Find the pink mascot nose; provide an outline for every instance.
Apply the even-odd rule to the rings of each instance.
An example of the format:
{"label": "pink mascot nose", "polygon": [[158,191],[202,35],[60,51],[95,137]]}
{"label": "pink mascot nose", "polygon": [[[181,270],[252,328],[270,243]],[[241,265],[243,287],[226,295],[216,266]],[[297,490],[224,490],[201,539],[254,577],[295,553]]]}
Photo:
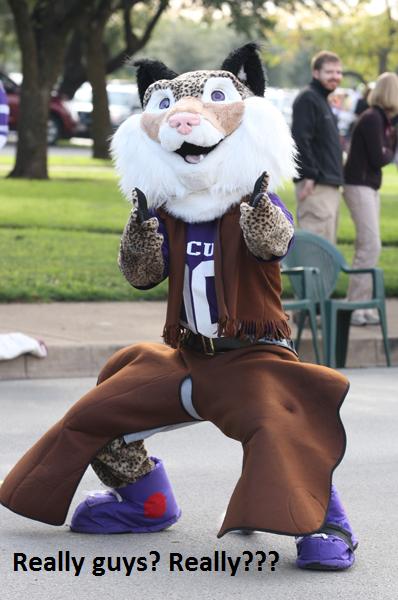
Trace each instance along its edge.
{"label": "pink mascot nose", "polygon": [[169,118],[168,123],[171,127],[176,128],[179,133],[183,135],[186,135],[192,132],[192,127],[196,126],[200,124],[200,117],[198,114],[187,112],[180,112],[174,114]]}

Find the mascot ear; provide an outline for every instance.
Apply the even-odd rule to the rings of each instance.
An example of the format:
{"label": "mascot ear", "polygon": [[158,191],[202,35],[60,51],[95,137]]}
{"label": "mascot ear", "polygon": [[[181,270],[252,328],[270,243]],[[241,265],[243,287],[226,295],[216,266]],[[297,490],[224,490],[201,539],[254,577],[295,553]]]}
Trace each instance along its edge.
{"label": "mascot ear", "polygon": [[251,90],[256,96],[264,96],[266,84],[266,80],[263,68],[258,51],[259,47],[256,43],[251,42],[231,52],[222,64],[221,69],[231,72],[241,80],[243,84]]}
{"label": "mascot ear", "polygon": [[138,88],[141,104],[143,104],[144,95],[148,87],[155,82],[162,79],[173,79],[179,75],[171,70],[163,63],[157,60],[145,59],[134,61],[133,66],[137,66],[137,80]]}

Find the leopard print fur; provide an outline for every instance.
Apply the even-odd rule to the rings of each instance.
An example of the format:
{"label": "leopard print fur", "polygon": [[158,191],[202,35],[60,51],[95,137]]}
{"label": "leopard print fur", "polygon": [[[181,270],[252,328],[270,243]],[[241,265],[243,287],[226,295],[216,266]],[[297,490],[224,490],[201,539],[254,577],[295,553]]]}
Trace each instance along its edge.
{"label": "leopard print fur", "polygon": [[124,276],[132,286],[143,287],[159,283],[163,279],[164,267],[164,262],[162,252],[163,235],[158,233],[158,229],[159,223],[157,218],[153,217],[140,224],[137,220],[137,208],[133,207],[130,218],[125,228],[121,239],[118,260],[119,267]]}
{"label": "leopard print fur", "polygon": [[294,233],[294,229],[292,225],[286,217],[280,207],[273,204],[266,192],[263,192],[255,208],[251,206],[246,202],[242,202],[240,209],[241,211],[240,223],[247,246],[253,255],[267,261],[273,256],[283,256],[287,251],[289,243]]}
{"label": "leopard print fur", "polygon": [[231,73],[227,71],[195,71],[183,74],[171,80],[160,80],[149,86],[145,93],[143,103],[144,110],[153,92],[160,89],[170,89],[176,101],[186,97],[201,97],[206,83],[210,77],[223,77],[230,78],[243,99],[244,99],[254,94]]}
{"label": "leopard print fur", "polygon": [[91,463],[93,469],[102,482],[107,486],[114,488],[118,488],[133,483],[140,478],[153,470],[154,466],[154,462],[148,457],[146,449],[142,440],[126,444],[123,438],[117,438],[111,442],[100,451]]}

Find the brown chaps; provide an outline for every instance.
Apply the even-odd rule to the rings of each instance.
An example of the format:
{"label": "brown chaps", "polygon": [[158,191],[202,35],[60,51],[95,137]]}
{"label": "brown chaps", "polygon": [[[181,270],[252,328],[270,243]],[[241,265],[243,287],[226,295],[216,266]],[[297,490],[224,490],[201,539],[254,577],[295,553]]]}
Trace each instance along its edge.
{"label": "brown chaps", "polygon": [[192,381],[192,401],[194,410],[202,419],[211,421],[226,435],[241,442],[243,447],[242,473],[233,493],[218,537],[234,529],[252,529],[292,535],[304,535],[318,530],[324,522],[330,496],[332,474],[344,455],[346,439],[338,411],[348,390],[348,382],[342,374],[325,367],[300,362],[292,352],[282,347],[257,345],[210,356],[199,354],[189,350],[174,350],[159,344],[138,344],[119,351],[108,361],[100,375],[98,385],[81,399],[25,454],[8,475],[0,489],[0,503],[18,514],[54,525],[63,524],[76,489],[88,465],[109,442],[123,435],[196,421],[191,412],[187,412],[180,398],[181,385],[189,376]]}

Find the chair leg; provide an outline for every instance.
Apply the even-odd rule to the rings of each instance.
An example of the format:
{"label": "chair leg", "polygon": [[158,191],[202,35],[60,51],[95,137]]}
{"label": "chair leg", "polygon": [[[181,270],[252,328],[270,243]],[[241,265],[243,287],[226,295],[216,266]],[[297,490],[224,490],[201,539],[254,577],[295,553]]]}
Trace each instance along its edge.
{"label": "chair leg", "polygon": [[347,311],[342,311],[338,311],[338,315],[336,324],[337,328],[336,343],[336,367],[341,368],[345,367],[347,352],[349,336],[349,332],[351,317],[351,310]]}
{"label": "chair leg", "polygon": [[319,351],[318,347],[317,334],[316,313],[314,308],[312,306],[308,311],[310,326],[312,334],[312,339],[313,347],[317,364],[321,364]]}
{"label": "chair leg", "polygon": [[299,312],[297,328],[297,333],[295,342],[296,350],[298,351],[299,349],[302,333],[304,327],[306,316],[306,311],[304,310],[300,310]]}
{"label": "chair leg", "polygon": [[387,329],[387,323],[385,307],[378,308],[378,310],[383,337],[383,341],[386,358],[387,366],[390,367],[391,365],[390,350]]}
{"label": "chair leg", "polygon": [[327,308],[327,318],[329,335],[328,336],[328,348],[327,365],[332,368],[336,368],[336,351],[337,329],[337,312],[331,303],[328,303]]}
{"label": "chair leg", "polygon": [[327,310],[323,302],[321,302],[319,306],[319,312],[321,320],[322,342],[322,351],[323,357],[322,364],[328,365],[328,358],[329,336],[329,324],[328,320],[326,316]]}
{"label": "chair leg", "polygon": [[324,362],[325,366],[334,367],[335,363],[335,327],[332,327],[332,310],[330,301],[326,301],[324,305],[324,311],[325,333],[323,334]]}

